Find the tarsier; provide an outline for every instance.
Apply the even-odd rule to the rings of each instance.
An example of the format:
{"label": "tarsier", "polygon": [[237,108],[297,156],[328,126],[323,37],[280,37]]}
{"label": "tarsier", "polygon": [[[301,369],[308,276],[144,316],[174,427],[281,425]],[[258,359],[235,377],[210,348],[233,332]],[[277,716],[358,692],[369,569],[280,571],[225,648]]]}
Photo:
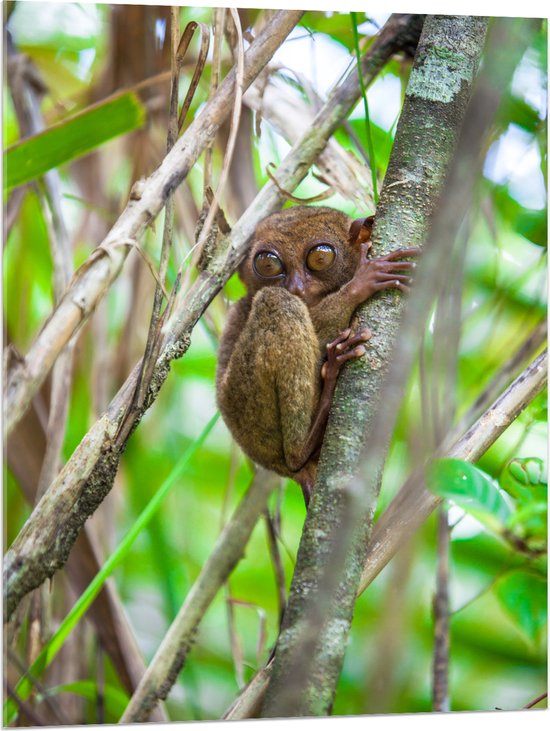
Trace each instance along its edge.
{"label": "tarsier", "polygon": [[217,377],[217,399],[224,420],[241,448],[254,462],[298,482],[308,504],[314,482],[320,450],[339,370],[346,361],[361,357],[366,351],[364,344],[372,336],[369,330],[353,332],[351,319],[357,306],[379,291],[392,288],[408,291],[413,262],[400,259],[417,255],[418,249],[402,248],[376,259],[368,259],[373,217],[354,220],[341,212],[327,207],[296,206],[268,217],[258,225],[249,251],[239,271],[248,293],[231,308],[220,344]]}

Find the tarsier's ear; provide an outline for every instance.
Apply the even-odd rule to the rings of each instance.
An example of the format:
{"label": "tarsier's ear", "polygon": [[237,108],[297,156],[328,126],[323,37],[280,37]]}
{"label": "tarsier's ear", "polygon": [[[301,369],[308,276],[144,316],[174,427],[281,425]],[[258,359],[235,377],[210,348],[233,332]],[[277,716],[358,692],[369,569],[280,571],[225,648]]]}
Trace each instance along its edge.
{"label": "tarsier's ear", "polygon": [[370,241],[375,215],[372,215],[367,217],[354,220],[350,226],[348,239],[350,244],[357,245]]}

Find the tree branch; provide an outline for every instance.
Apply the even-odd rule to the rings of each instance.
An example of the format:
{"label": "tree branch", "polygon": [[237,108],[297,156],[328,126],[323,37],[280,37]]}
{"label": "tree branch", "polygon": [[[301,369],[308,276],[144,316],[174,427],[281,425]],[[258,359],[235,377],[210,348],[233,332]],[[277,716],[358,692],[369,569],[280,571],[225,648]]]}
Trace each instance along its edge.
{"label": "tree branch", "polygon": [[[262,709],[262,716],[277,717],[329,714],[343,659],[377,495],[382,466],[401,397],[404,379],[394,380],[391,398],[382,389],[392,358],[392,345],[396,338],[402,302],[396,293],[385,293],[367,302],[358,311],[358,331],[369,325],[375,336],[366,344],[367,354],[341,372],[321,453],[317,480],[305,523],[287,609],[277,648],[272,677]],[[417,245],[425,239],[429,218],[439,200],[443,183],[458,140],[484,43],[487,21],[478,17],[427,17],[417,50],[373,231],[373,243],[378,253],[385,254],[397,244]],[[424,307],[432,301],[437,276],[415,285],[410,304],[421,295]],[[419,266],[417,281],[433,260],[425,255]],[[364,482],[357,476],[359,464],[369,464]],[[409,347],[403,366],[407,374],[414,350]],[[369,448],[361,454],[365,437]]]}
{"label": "tree branch", "polygon": [[[376,523],[367,550],[359,588],[359,594],[365,590],[401,547],[417,530],[441,501],[424,487],[423,474],[420,470],[409,478]],[[472,462],[477,461],[535,397],[545,388],[547,381],[548,356],[545,349],[515,380],[477,421],[459,439],[456,433],[448,441],[448,446],[441,449],[435,456],[446,456]]]}

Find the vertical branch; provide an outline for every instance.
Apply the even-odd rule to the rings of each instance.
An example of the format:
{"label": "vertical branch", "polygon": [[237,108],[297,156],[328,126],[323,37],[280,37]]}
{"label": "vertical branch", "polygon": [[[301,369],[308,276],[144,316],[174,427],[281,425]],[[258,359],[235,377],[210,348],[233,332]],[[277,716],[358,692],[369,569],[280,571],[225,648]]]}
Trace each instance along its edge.
{"label": "vertical branch", "polygon": [[[442,291],[437,303],[433,337],[433,362],[431,403],[433,408],[433,430],[434,442],[432,450],[442,443],[452,426],[456,409],[455,395],[460,336],[463,281],[466,245],[457,237],[450,255],[453,261],[453,277],[444,281]],[[449,682],[450,611],[449,604],[450,556],[450,531],[448,523],[448,510],[444,504],[438,509],[437,528],[436,584],[434,602],[433,697],[433,711],[450,711]]]}
{"label": "vertical branch", "polygon": [[269,508],[265,510],[264,517],[270,554],[274,572],[277,592],[279,615],[279,624],[281,624],[286,603],[286,585],[284,568],[278,544],[278,533],[275,521],[269,512]]}
{"label": "vertical branch", "polygon": [[437,565],[436,592],[434,600],[434,634],[435,640],[433,666],[433,702],[432,707],[434,711],[450,711],[448,672],[449,660],[449,594],[448,590],[449,578],[449,564],[450,532],[448,522],[448,512],[445,506],[441,506],[438,511],[437,530]]}
{"label": "vertical branch", "polygon": [[[275,657],[273,674],[262,710],[262,716],[327,715],[331,707],[343,660],[381,475],[382,466],[401,399],[404,381],[418,348],[418,331],[422,332],[439,281],[446,267],[435,275],[434,267],[440,265],[452,237],[444,238],[438,257],[433,250],[418,266],[418,280],[409,305],[417,318],[412,337],[403,326],[401,361],[391,352],[397,333],[401,305],[397,293],[383,293],[358,309],[359,330],[369,326],[375,336],[369,341],[365,358],[347,367],[341,372],[323,445],[317,481],[306,520],[288,604]],[[426,235],[430,217],[439,201],[448,167],[454,155],[484,43],[487,21],[483,18],[438,16],[427,19],[420,39],[375,224],[373,243],[382,254],[406,241],[409,246],[420,243]],[[369,465],[363,480],[356,475],[360,463]],[[451,66],[446,59],[451,54],[455,60]]]}
{"label": "vertical branch", "polygon": [[[224,34],[226,8],[213,8],[214,16],[214,22],[213,26],[214,34],[214,38],[213,57],[211,67],[210,93],[211,97],[217,90],[219,83],[221,64],[221,47]],[[212,152],[214,140],[205,148],[204,169],[203,198],[205,197],[207,189],[212,187]]]}

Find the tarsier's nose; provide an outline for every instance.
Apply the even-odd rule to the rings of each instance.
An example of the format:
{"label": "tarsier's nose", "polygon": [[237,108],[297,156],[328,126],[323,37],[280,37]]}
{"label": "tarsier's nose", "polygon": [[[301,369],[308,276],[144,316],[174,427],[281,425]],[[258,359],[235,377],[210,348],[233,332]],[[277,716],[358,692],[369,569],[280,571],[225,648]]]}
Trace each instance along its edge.
{"label": "tarsier's nose", "polygon": [[299,273],[296,272],[289,275],[285,283],[285,287],[290,293],[295,295],[303,299],[305,294],[305,283],[302,277]]}

